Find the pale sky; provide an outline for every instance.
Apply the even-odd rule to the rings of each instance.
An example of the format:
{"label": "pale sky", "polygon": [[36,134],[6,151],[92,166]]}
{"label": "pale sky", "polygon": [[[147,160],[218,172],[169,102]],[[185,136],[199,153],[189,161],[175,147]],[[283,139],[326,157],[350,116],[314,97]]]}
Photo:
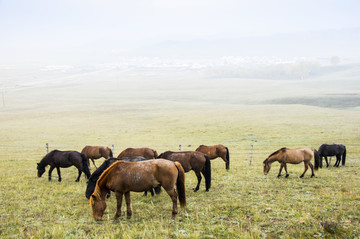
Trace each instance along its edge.
{"label": "pale sky", "polygon": [[42,60],[59,58],[72,60],[79,55],[91,54],[95,51],[101,58],[101,51],[104,57],[113,52],[119,54],[130,49],[144,47],[168,41],[183,41],[236,38],[247,36],[268,36],[273,34],[327,30],[336,30],[356,28],[360,28],[360,2],[356,0],[212,0],[130,0],[126,1],[118,0],[30,0],[0,0],[0,64],[15,62],[36,62]]}

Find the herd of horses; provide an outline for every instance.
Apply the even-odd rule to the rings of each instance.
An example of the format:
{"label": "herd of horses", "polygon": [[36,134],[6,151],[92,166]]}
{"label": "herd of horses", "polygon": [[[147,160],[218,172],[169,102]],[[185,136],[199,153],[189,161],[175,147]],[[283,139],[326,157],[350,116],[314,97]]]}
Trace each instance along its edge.
{"label": "herd of horses", "polygon": [[[85,195],[90,200],[90,204],[95,220],[101,220],[106,208],[106,197],[110,197],[110,191],[114,192],[117,200],[117,207],[115,218],[120,217],[123,196],[125,196],[127,211],[127,218],[131,218],[132,212],[130,198],[130,191],[143,192],[147,196],[147,192],[159,194],[162,187],[170,197],[173,203],[172,215],[173,219],[177,213],[177,198],[181,207],[186,206],[185,185],[185,173],[193,170],[198,180],[197,184],[193,189],[194,193],[199,190],[203,174],[205,181],[205,190],[209,190],[211,186],[211,160],[220,157],[225,161],[226,170],[230,169],[229,149],[221,144],[211,146],[201,145],[194,151],[185,151],[177,152],[167,151],[159,155],[155,150],[148,148],[128,148],[123,151],[114,159],[111,148],[104,146],[85,146],[81,152],[73,151],[64,151],[54,150],[47,154],[43,158],[37,165],[38,178],[44,174],[46,165],[50,165],[48,179],[51,180],[51,173],[56,167],[58,175],[58,181],[61,181],[60,168],[75,166],[79,172],[76,181],[79,181],[82,171],[88,179]],[[283,167],[286,173],[285,177],[289,176],[287,169],[287,163],[294,164],[304,163],[305,171],[299,176],[303,178],[309,166],[312,172],[311,177],[315,176],[314,171],[322,167],[322,158],[325,158],[327,168],[329,164],[327,157],[336,156],[335,167],[339,167],[340,161],[345,165],[346,153],[346,146],[339,144],[322,144],[318,150],[305,147],[293,149],[282,148],[270,154],[263,163],[265,176],[267,175],[273,162],[277,161],[281,164],[278,176],[280,178]],[[93,161],[102,157],[106,159],[98,168]],[[96,169],[91,175],[89,168],[91,159]],[[314,158],[314,165],[310,162]]]}

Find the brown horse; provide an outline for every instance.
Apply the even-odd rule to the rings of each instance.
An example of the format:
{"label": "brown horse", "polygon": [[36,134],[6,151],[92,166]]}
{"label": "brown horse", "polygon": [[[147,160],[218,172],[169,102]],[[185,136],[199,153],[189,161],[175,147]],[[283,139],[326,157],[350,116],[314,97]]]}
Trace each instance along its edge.
{"label": "brown horse", "polygon": [[309,165],[312,172],[311,177],[315,176],[314,171],[314,167],[312,163],[311,164],[311,159],[314,158],[315,170],[318,170],[320,162],[319,156],[316,150],[306,147],[299,148],[293,149],[289,149],[284,147],[280,149],[269,155],[267,159],[263,162],[264,166],[264,174],[267,175],[271,167],[271,163],[278,161],[280,164],[280,168],[278,176],[280,178],[282,169],[285,168],[286,174],[286,179],[289,175],[287,169],[287,163],[296,164],[300,164],[298,163],[304,162],[305,169],[300,178],[302,178],[306,172]]}
{"label": "brown horse", "polygon": [[176,161],[180,162],[185,171],[185,172],[189,172],[190,170],[194,171],[197,177],[198,181],[197,186],[193,189],[194,191],[195,192],[199,190],[200,183],[202,178],[201,173],[204,175],[205,179],[206,191],[208,191],[211,186],[211,165],[210,160],[208,156],[200,152],[196,151],[190,151],[178,152],[166,151],[158,156],[158,158],[162,158],[176,162],[174,161]]}
{"label": "brown horse", "polygon": [[58,179],[59,183],[62,179],[61,178],[60,167],[65,168],[72,166],[75,166],[78,170],[78,176],[75,182],[78,182],[83,171],[88,179],[90,176],[90,172],[88,166],[88,160],[85,155],[75,151],[64,151],[54,150],[44,156],[40,163],[37,163],[38,177],[41,177],[45,171],[45,166],[50,165],[48,180],[51,181],[51,173],[56,167],[58,175]]}
{"label": "brown horse", "polygon": [[128,148],[124,150],[119,154],[117,158],[121,158],[132,157],[141,156],[148,159],[153,159],[157,158],[158,154],[157,151],[149,148],[143,147],[145,148]]}
{"label": "brown horse", "polygon": [[[140,192],[148,190],[159,185],[161,185],[166,191],[170,197],[173,203],[172,217],[174,218],[177,213],[177,197],[179,197],[181,207],[186,206],[185,185],[185,173],[180,163],[176,162],[170,162],[167,160],[160,159],[156,160],[152,160],[137,162],[118,161],[114,163],[102,173],[97,182],[94,192],[91,196],[90,201],[90,205],[92,209],[94,220],[101,220],[106,207],[105,197],[109,191],[114,191],[117,199],[117,210],[114,218],[118,218],[121,214],[122,199],[124,194],[125,194],[127,209],[127,218],[131,218],[132,212],[130,198],[130,191]],[[175,182],[176,183],[177,193],[175,190]]]}
{"label": "brown horse", "polygon": [[94,160],[103,157],[106,159],[107,159],[114,156],[113,155],[112,151],[109,147],[105,146],[86,146],[82,149],[81,153],[86,155],[87,158],[92,160],[94,166],[95,166],[96,169],[97,167],[95,164]]}
{"label": "brown horse", "polygon": [[229,170],[229,165],[230,161],[229,152],[228,148],[223,145],[219,144],[218,145],[208,146],[204,145],[200,145],[196,150],[205,154],[208,155],[211,160],[219,157],[223,159],[226,164],[226,169]]}

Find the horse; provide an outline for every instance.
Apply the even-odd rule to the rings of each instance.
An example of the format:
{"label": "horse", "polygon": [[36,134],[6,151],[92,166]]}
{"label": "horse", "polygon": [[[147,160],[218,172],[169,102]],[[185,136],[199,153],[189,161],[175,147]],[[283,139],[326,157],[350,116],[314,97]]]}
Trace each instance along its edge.
{"label": "horse", "polygon": [[197,176],[198,182],[196,186],[193,190],[195,192],[199,190],[200,183],[202,178],[201,172],[205,178],[206,191],[208,191],[211,186],[211,165],[210,160],[208,156],[200,152],[196,151],[188,151],[178,152],[166,151],[157,157],[173,161],[179,161],[186,172],[193,170]]}
{"label": "horse", "polygon": [[344,166],[345,165],[346,155],[346,148],[344,145],[340,144],[330,144],[332,145],[327,144],[323,144],[319,147],[318,151],[320,158],[320,168],[322,168],[322,158],[325,157],[325,160],[328,168],[329,164],[328,161],[327,156],[336,156],[336,160],[337,159],[334,165],[334,167],[339,167],[340,161],[342,161],[342,165]]}
{"label": "horse", "polygon": [[60,167],[65,168],[72,166],[75,166],[78,170],[78,176],[75,182],[78,182],[83,171],[88,179],[90,176],[90,172],[88,166],[88,160],[85,155],[80,153],[76,151],[64,151],[54,150],[44,156],[40,163],[37,163],[38,177],[41,177],[45,171],[45,166],[50,165],[48,180],[51,181],[51,174],[55,167],[57,170],[59,183],[62,179],[61,178]]}
{"label": "horse", "polygon": [[219,157],[223,159],[226,165],[226,170],[229,170],[229,165],[230,161],[229,152],[228,148],[223,145],[220,144],[216,145],[210,146],[202,145],[201,145],[195,150],[201,152],[207,155],[211,160]]}
{"label": "horse", "polygon": [[280,168],[279,173],[277,177],[280,177],[282,169],[285,168],[286,174],[286,178],[290,176],[287,170],[287,163],[296,164],[300,164],[298,163],[304,162],[305,169],[303,173],[301,174],[300,178],[302,178],[306,172],[309,165],[312,172],[311,177],[315,177],[314,171],[314,167],[312,163],[311,164],[311,159],[314,158],[315,170],[318,170],[320,161],[320,158],[316,150],[306,147],[291,149],[285,147],[280,149],[269,155],[267,159],[263,162],[264,168],[264,174],[267,175],[270,169],[273,162],[278,161],[280,164]]}
{"label": "horse", "polygon": [[141,156],[148,159],[153,159],[157,158],[158,154],[157,151],[149,148],[143,147],[145,148],[128,148],[124,150],[119,154],[117,158],[133,157],[137,156]]}
{"label": "horse", "polygon": [[[135,162],[148,160],[148,159],[141,157],[134,157],[130,158],[124,158],[120,159],[116,158],[110,158],[105,160],[102,165],[95,170],[91,175],[87,183],[87,186],[85,194],[86,198],[90,199],[91,194],[93,193],[98,179],[103,172],[104,171],[115,162],[121,160],[131,162]],[[159,187],[155,187],[155,193],[158,194],[162,191],[160,185]],[[154,194],[153,190],[151,188],[150,190],[152,197]],[[148,195],[147,194],[147,191],[145,191],[144,196]]]}
{"label": "horse", "polygon": [[107,159],[114,156],[113,155],[112,151],[109,147],[105,146],[90,146],[86,145],[82,150],[81,153],[86,155],[87,158],[91,159],[91,160],[96,169],[97,167],[95,164],[94,160],[103,157],[106,159]]}
{"label": "horse", "polygon": [[[186,206],[185,183],[185,174],[184,170],[179,162],[172,162],[162,159],[158,159],[156,160],[152,160],[137,162],[118,161],[114,163],[102,173],[97,182],[94,192],[90,198],[90,206],[92,210],[93,216],[96,221],[101,220],[106,208],[106,204],[105,199],[108,192],[111,191],[115,192],[117,203],[117,209],[115,215],[115,219],[121,216],[122,197],[125,194],[127,209],[127,219],[131,218],[132,212],[130,197],[130,191],[139,192],[148,190],[159,185],[163,187],[173,202],[172,217],[174,219],[177,213],[177,198],[179,198],[181,208]],[[175,190],[175,183],[176,185],[177,193]]]}

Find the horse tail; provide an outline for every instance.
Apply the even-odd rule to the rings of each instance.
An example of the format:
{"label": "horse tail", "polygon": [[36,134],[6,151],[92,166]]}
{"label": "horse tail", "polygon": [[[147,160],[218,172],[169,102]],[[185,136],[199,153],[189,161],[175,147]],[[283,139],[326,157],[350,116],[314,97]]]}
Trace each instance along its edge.
{"label": "horse tail", "polygon": [[154,155],[154,159],[155,159],[159,156],[156,150],[153,150]]}
{"label": "horse tail", "polygon": [[314,154],[314,158],[315,170],[319,170],[318,169],[320,165],[320,156],[319,152],[315,149],[313,149]]}
{"label": "horse tail", "polygon": [[110,154],[109,152],[109,157],[112,158],[113,158],[113,153],[111,149],[109,147]]}
{"label": "horse tail", "polygon": [[88,159],[84,154],[80,153],[82,160],[82,170],[85,174],[88,179],[89,179],[89,178],[91,175],[88,165]]}
{"label": "horse tail", "polygon": [[345,165],[346,155],[346,148],[344,145],[344,151],[342,157],[342,165],[344,166]]}
{"label": "horse tail", "polygon": [[226,165],[226,169],[229,170],[230,162],[229,150],[228,147],[225,147],[226,151],[226,158],[227,160]]}
{"label": "horse tail", "polygon": [[206,159],[205,164],[205,168],[204,173],[205,179],[206,191],[208,191],[211,186],[211,165],[209,157],[206,155],[204,155],[205,159]]}
{"label": "horse tail", "polygon": [[176,182],[176,186],[179,200],[181,208],[186,206],[186,202],[185,185],[185,173],[183,168],[180,163],[176,161],[175,163],[174,161],[176,168],[177,166],[178,174],[177,180]]}

